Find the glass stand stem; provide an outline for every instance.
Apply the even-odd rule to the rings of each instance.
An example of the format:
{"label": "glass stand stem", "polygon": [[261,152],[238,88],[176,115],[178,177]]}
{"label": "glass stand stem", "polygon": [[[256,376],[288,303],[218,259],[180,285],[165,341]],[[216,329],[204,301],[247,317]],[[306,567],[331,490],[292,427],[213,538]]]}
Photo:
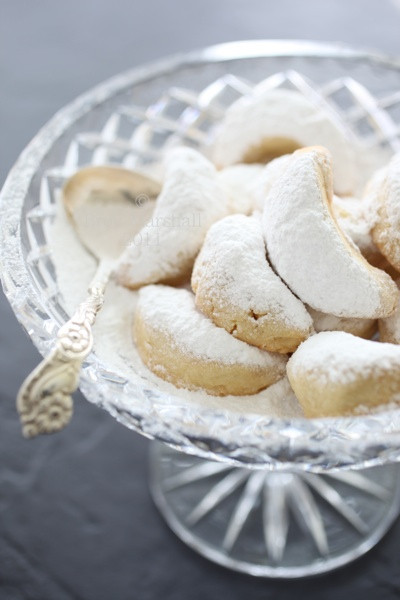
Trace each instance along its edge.
{"label": "glass stand stem", "polygon": [[154,501],[171,529],[189,546],[212,561],[232,569],[257,576],[281,578],[296,578],[326,572],[346,564],[364,554],[380,540],[400,512],[400,466],[392,464],[359,471],[340,471],[322,475],[300,471],[282,472],[231,466],[225,463],[209,461],[178,452],[160,443],[153,443],[150,460],[150,486]]}

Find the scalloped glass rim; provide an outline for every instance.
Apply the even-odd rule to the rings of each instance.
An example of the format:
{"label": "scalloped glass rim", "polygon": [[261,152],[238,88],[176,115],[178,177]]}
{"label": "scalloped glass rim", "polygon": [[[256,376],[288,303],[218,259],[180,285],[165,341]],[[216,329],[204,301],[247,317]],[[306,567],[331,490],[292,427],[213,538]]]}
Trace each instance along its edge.
{"label": "scalloped glass rim", "polygon": [[[400,460],[400,410],[385,412],[366,417],[309,420],[303,419],[284,420],[249,414],[240,415],[229,411],[219,411],[184,405],[179,398],[125,383],[121,395],[121,379],[108,371],[94,356],[90,356],[84,368],[80,387],[87,399],[105,409],[122,424],[151,438],[156,438],[169,444],[182,451],[212,459],[244,464],[253,468],[265,468],[285,470],[296,468],[317,471],[340,468],[363,468],[371,465]],[[178,67],[247,58],[288,56],[340,58],[358,60],[400,72],[400,60],[375,53],[356,50],[340,44],[287,40],[258,40],[235,42],[213,46],[195,52],[179,55],[132,70],[112,78],[79,97],[56,114],[39,132],[22,153],[7,178],[0,197],[2,220],[0,227],[0,264],[4,291],[19,321],[28,332],[37,348],[44,354],[48,351],[60,324],[30,276],[22,254],[20,234],[21,213],[25,197],[31,181],[42,160],[51,149],[54,142],[80,117],[118,92],[162,74],[166,75]],[[33,328],[30,315],[22,309],[27,301],[34,312],[43,314],[43,328],[38,333],[37,326]]]}

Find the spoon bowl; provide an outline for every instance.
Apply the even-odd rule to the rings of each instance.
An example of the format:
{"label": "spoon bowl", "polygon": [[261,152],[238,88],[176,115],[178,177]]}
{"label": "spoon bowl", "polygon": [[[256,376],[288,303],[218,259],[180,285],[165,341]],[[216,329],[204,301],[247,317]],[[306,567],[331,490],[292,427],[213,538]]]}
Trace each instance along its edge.
{"label": "spoon bowl", "polygon": [[81,169],[67,181],[63,189],[63,202],[66,210],[82,243],[94,257],[100,260],[116,260],[134,236],[149,220],[153,211],[155,200],[161,190],[161,184],[143,173],[110,166],[95,166]]}

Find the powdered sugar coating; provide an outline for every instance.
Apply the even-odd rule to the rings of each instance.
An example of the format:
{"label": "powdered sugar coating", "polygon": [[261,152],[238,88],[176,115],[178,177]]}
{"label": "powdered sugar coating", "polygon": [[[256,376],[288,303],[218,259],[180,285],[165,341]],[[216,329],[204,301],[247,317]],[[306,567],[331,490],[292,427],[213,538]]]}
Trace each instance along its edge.
{"label": "powdered sugar coating", "polygon": [[310,314],[313,320],[313,325],[316,333],[327,331],[343,331],[358,336],[368,338],[372,337],[377,328],[377,321],[373,319],[362,319],[338,317],[313,310],[311,307],[307,307]]}
{"label": "powdered sugar coating", "polygon": [[323,149],[316,147],[295,152],[288,167],[272,188],[266,199],[263,216],[263,229],[270,260],[273,266],[292,291],[303,301],[316,310],[341,317],[374,318],[390,314],[394,308],[397,293],[394,283],[387,274],[370,266],[363,258],[354,244],[341,232],[332,216],[330,205],[332,197],[331,167],[329,153]]}
{"label": "powdered sugar coating", "polygon": [[385,170],[378,173],[373,180],[370,189],[370,194],[375,197],[375,205],[376,209],[374,217],[375,225],[372,231],[372,235],[375,242],[388,261],[398,270],[400,270],[400,152],[393,157]]}
{"label": "powdered sugar coating", "polygon": [[233,337],[222,328],[216,326],[195,307],[194,296],[189,290],[161,285],[151,285],[140,289],[137,308],[143,321],[156,328],[172,338],[178,349],[188,355],[204,361],[213,361],[227,365],[241,364],[266,369],[281,367],[286,364],[286,358],[282,356],[261,350]]}
{"label": "powdered sugar coating", "polygon": [[[286,377],[256,394],[245,396],[212,396],[201,390],[195,391],[177,387],[155,375],[144,365],[132,340],[131,324],[133,320],[138,292],[121,287],[111,281],[107,287],[104,305],[97,318],[93,328],[94,338],[94,350],[98,358],[109,370],[129,379],[137,384],[174,396],[177,402],[191,410],[201,407],[216,410],[225,410],[243,414],[252,413],[269,417],[294,418],[304,416]],[[60,198],[54,222],[49,231],[49,238],[59,286],[68,315],[72,314],[79,302],[83,301],[96,268],[94,259],[82,246],[76,236],[72,224],[66,215]],[[126,399],[128,405],[135,405],[135,398]],[[64,251],[68,246],[68,254]],[[132,208],[133,213],[138,209]]]}
{"label": "powdered sugar coating", "polygon": [[379,202],[379,198],[387,172],[387,165],[375,171],[369,180],[368,180],[364,190],[362,200],[365,207],[365,212],[371,230],[376,223],[378,215]]}
{"label": "powdered sugar coating", "polygon": [[228,198],[222,186],[218,183],[216,169],[207,159],[198,152],[189,148],[175,148],[167,154],[165,164],[165,179],[162,191],[156,202],[155,210],[150,221],[135,237],[130,245],[120,258],[116,271],[117,279],[124,285],[134,288],[150,283],[177,279],[188,274],[210,225],[230,212]]}
{"label": "powdered sugar coating", "polygon": [[226,194],[227,194],[230,207],[232,213],[240,213],[250,215],[258,205],[256,194],[258,187],[257,183],[264,171],[264,165],[254,164],[237,164],[225,168],[218,173],[218,181],[223,187]]}
{"label": "powdered sugar coating", "polygon": [[341,384],[346,385],[361,378],[377,377],[384,372],[388,373],[395,368],[399,371],[400,363],[400,346],[372,341],[363,339],[344,332],[323,332],[315,335],[303,342],[290,359],[287,366],[289,377],[310,377],[319,381],[323,384]]}
{"label": "powdered sugar coating", "polygon": [[305,336],[311,331],[312,320],[303,304],[288,288],[274,272],[267,261],[265,245],[259,219],[238,214],[226,217],[213,225],[208,232],[202,249],[196,261],[192,277],[192,286],[195,291],[200,284],[211,295],[215,311],[221,306],[230,306],[232,310],[236,307],[248,314],[254,313],[261,318],[265,314],[267,318],[278,319],[284,326],[303,330]]}
{"label": "powdered sugar coating", "polygon": [[256,200],[256,208],[262,212],[264,207],[264,203],[266,198],[275,182],[282,176],[291,159],[291,154],[286,154],[272,160],[265,166],[260,176],[253,182],[254,189],[253,193]]}
{"label": "powdered sugar coating", "polygon": [[266,140],[275,141],[277,147],[285,140],[291,140],[292,148],[287,147],[286,152],[290,152],[299,147],[315,145],[322,145],[328,148],[333,154],[335,191],[341,194],[350,194],[357,188],[358,182],[356,163],[355,142],[331,112],[316,105],[297,91],[282,89],[268,89],[262,81],[252,93],[239,99],[229,107],[215,137],[214,156],[215,163],[222,167],[239,162],[253,162],[250,157],[254,150],[264,145]]}

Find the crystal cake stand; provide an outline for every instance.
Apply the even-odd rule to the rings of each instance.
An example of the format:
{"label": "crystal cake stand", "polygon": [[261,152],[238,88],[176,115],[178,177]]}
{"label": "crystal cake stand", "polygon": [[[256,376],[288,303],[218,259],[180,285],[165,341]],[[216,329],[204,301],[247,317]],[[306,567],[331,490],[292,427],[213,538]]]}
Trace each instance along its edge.
{"label": "crystal cake stand", "polygon": [[[112,371],[92,353],[84,365],[81,388],[87,399],[105,409],[122,424],[162,443],[154,444],[151,459],[151,488],[155,502],[174,532],[199,553],[225,566],[259,576],[298,577],[329,571],[362,555],[380,539],[399,512],[400,494],[397,463],[400,459],[400,411],[390,411],[367,417],[314,420],[298,419],[285,420],[197,407]],[[363,139],[365,147],[380,148],[389,154],[400,150],[400,62],[336,45],[288,41],[256,41],[224,44],[174,58],[129,72],[102,84],[59,112],[39,133],[22,154],[10,174],[1,195],[0,254],[3,288],[19,320],[43,355],[51,349],[59,326],[68,318],[58,286],[48,238],[56,208],[57,191],[72,173],[87,164],[114,164],[145,170],[176,142],[204,148],[209,144],[213,128],[229,105],[262,79],[269,78],[270,87],[292,87],[335,112],[347,128]]]}

